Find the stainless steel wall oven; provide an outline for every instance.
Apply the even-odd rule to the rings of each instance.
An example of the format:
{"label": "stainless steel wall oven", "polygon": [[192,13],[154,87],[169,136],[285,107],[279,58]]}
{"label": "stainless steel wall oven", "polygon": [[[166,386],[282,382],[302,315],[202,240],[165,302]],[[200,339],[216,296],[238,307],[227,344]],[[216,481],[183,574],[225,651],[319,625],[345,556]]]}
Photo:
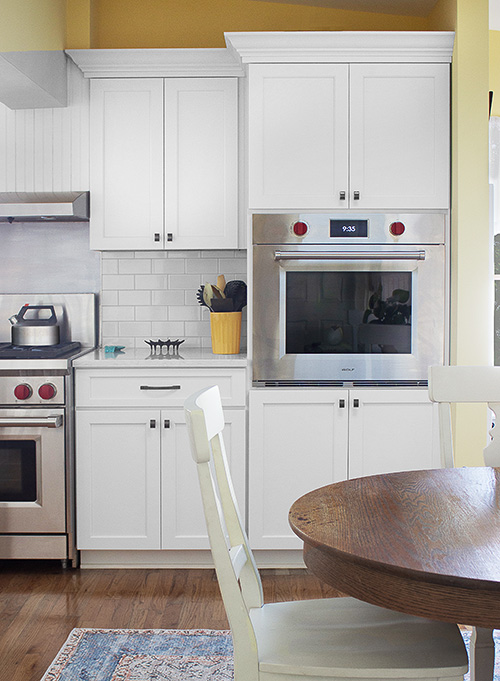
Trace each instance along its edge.
{"label": "stainless steel wall oven", "polygon": [[446,249],[447,213],[337,215],[339,214],[254,214],[253,219],[253,385],[426,385],[428,365],[443,363],[446,355],[448,303]]}

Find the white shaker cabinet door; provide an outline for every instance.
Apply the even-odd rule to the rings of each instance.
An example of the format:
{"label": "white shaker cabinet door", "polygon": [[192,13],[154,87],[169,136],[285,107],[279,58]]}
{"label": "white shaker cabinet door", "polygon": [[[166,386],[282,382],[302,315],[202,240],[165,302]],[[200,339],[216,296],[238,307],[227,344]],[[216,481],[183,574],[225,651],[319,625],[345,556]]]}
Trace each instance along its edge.
{"label": "white shaker cabinet door", "polygon": [[368,390],[350,390],[349,431],[349,478],[409,470],[440,468],[440,456],[437,405],[430,402],[426,390]]}
{"label": "white shaker cabinet door", "polygon": [[249,203],[250,209],[329,209],[346,207],[348,190],[348,64],[287,64],[257,65],[251,64],[249,68]]}
{"label": "white shaker cabinet door", "polygon": [[253,549],[300,549],[303,543],[289,528],[288,513],[292,504],[297,498],[314,489],[347,478],[348,390],[301,390],[257,389],[250,391],[249,465],[249,540]]}
{"label": "white shaker cabinet door", "polygon": [[350,69],[350,175],[350,207],[364,209],[445,209],[449,207],[450,130],[449,79],[449,64],[351,64]]}
{"label": "white shaker cabinet door", "polygon": [[177,78],[165,80],[165,218],[166,248],[196,249],[207,248],[238,248],[238,135],[237,78]]}
{"label": "white shaker cabinet door", "polygon": [[[162,435],[161,460],[162,490],[162,549],[208,549],[209,544],[196,466],[191,454],[188,434],[183,410],[163,410],[162,415],[161,431]],[[224,442],[234,488],[242,516],[245,510],[246,450],[246,424],[245,409],[225,409]]]}
{"label": "white shaker cabinet door", "polygon": [[159,410],[142,411],[136,409],[115,411],[77,411],[76,433],[77,523],[77,549],[160,549],[160,435]]}
{"label": "white shaker cabinet door", "polygon": [[163,247],[163,79],[135,78],[116,79],[91,79],[90,132],[91,160],[90,179],[91,214],[90,221],[90,244],[93,249],[113,250],[156,249]]}

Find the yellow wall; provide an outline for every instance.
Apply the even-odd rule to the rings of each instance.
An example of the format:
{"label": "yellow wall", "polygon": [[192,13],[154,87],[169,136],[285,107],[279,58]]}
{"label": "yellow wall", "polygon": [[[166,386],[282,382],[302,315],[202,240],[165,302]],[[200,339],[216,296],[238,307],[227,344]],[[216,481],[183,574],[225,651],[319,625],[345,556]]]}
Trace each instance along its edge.
{"label": "yellow wall", "polygon": [[65,48],[66,33],[65,0],[2,0],[0,18],[0,51],[51,50],[60,50]]}
{"label": "yellow wall", "polygon": [[[456,40],[452,73],[452,309],[451,327],[452,331],[452,364],[486,364],[490,362],[489,350],[492,334],[491,283],[488,265],[489,261],[488,124],[489,57],[488,0],[457,0]],[[457,444],[456,465],[482,465],[482,448],[486,442],[486,411],[483,407],[461,406],[457,408],[455,431]]]}
{"label": "yellow wall", "polygon": [[489,61],[489,89],[494,92],[492,115],[500,116],[500,31],[489,31],[489,48],[490,52]]}
{"label": "yellow wall", "polygon": [[329,30],[423,30],[426,26],[426,19],[340,10],[318,7],[248,0],[142,0],[96,0],[96,19],[92,48],[134,48],[225,47],[223,32],[240,31]]}

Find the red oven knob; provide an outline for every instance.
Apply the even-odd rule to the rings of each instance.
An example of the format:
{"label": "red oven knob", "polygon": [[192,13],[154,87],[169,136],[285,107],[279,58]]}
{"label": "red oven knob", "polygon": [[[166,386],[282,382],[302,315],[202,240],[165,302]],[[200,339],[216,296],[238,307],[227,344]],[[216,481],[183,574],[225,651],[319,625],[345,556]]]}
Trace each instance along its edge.
{"label": "red oven knob", "polygon": [[18,384],[14,389],[14,394],[17,399],[21,400],[25,400],[30,398],[33,392],[31,386],[27,384]]}
{"label": "red oven knob", "polygon": [[404,223],[397,221],[390,224],[389,228],[390,234],[394,236],[400,236],[404,233],[406,228],[405,227]]}
{"label": "red oven knob", "polygon": [[292,226],[292,230],[295,236],[303,236],[309,231],[309,227],[307,223],[302,221],[296,221]]}
{"label": "red oven knob", "polygon": [[57,391],[55,386],[51,383],[47,383],[41,385],[38,390],[38,393],[41,399],[46,400],[51,399],[55,396]]}

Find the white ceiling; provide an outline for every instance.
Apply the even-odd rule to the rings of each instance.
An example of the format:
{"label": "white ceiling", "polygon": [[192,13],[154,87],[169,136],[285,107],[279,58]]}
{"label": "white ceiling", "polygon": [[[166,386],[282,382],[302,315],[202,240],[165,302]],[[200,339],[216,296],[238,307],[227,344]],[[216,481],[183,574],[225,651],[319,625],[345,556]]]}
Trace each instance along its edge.
{"label": "white ceiling", "polygon": [[[435,5],[438,0],[255,0],[258,1],[281,2],[288,4],[297,4],[348,10],[371,12],[424,17],[428,15]],[[495,2],[500,5],[500,0],[490,0],[490,2]]]}

